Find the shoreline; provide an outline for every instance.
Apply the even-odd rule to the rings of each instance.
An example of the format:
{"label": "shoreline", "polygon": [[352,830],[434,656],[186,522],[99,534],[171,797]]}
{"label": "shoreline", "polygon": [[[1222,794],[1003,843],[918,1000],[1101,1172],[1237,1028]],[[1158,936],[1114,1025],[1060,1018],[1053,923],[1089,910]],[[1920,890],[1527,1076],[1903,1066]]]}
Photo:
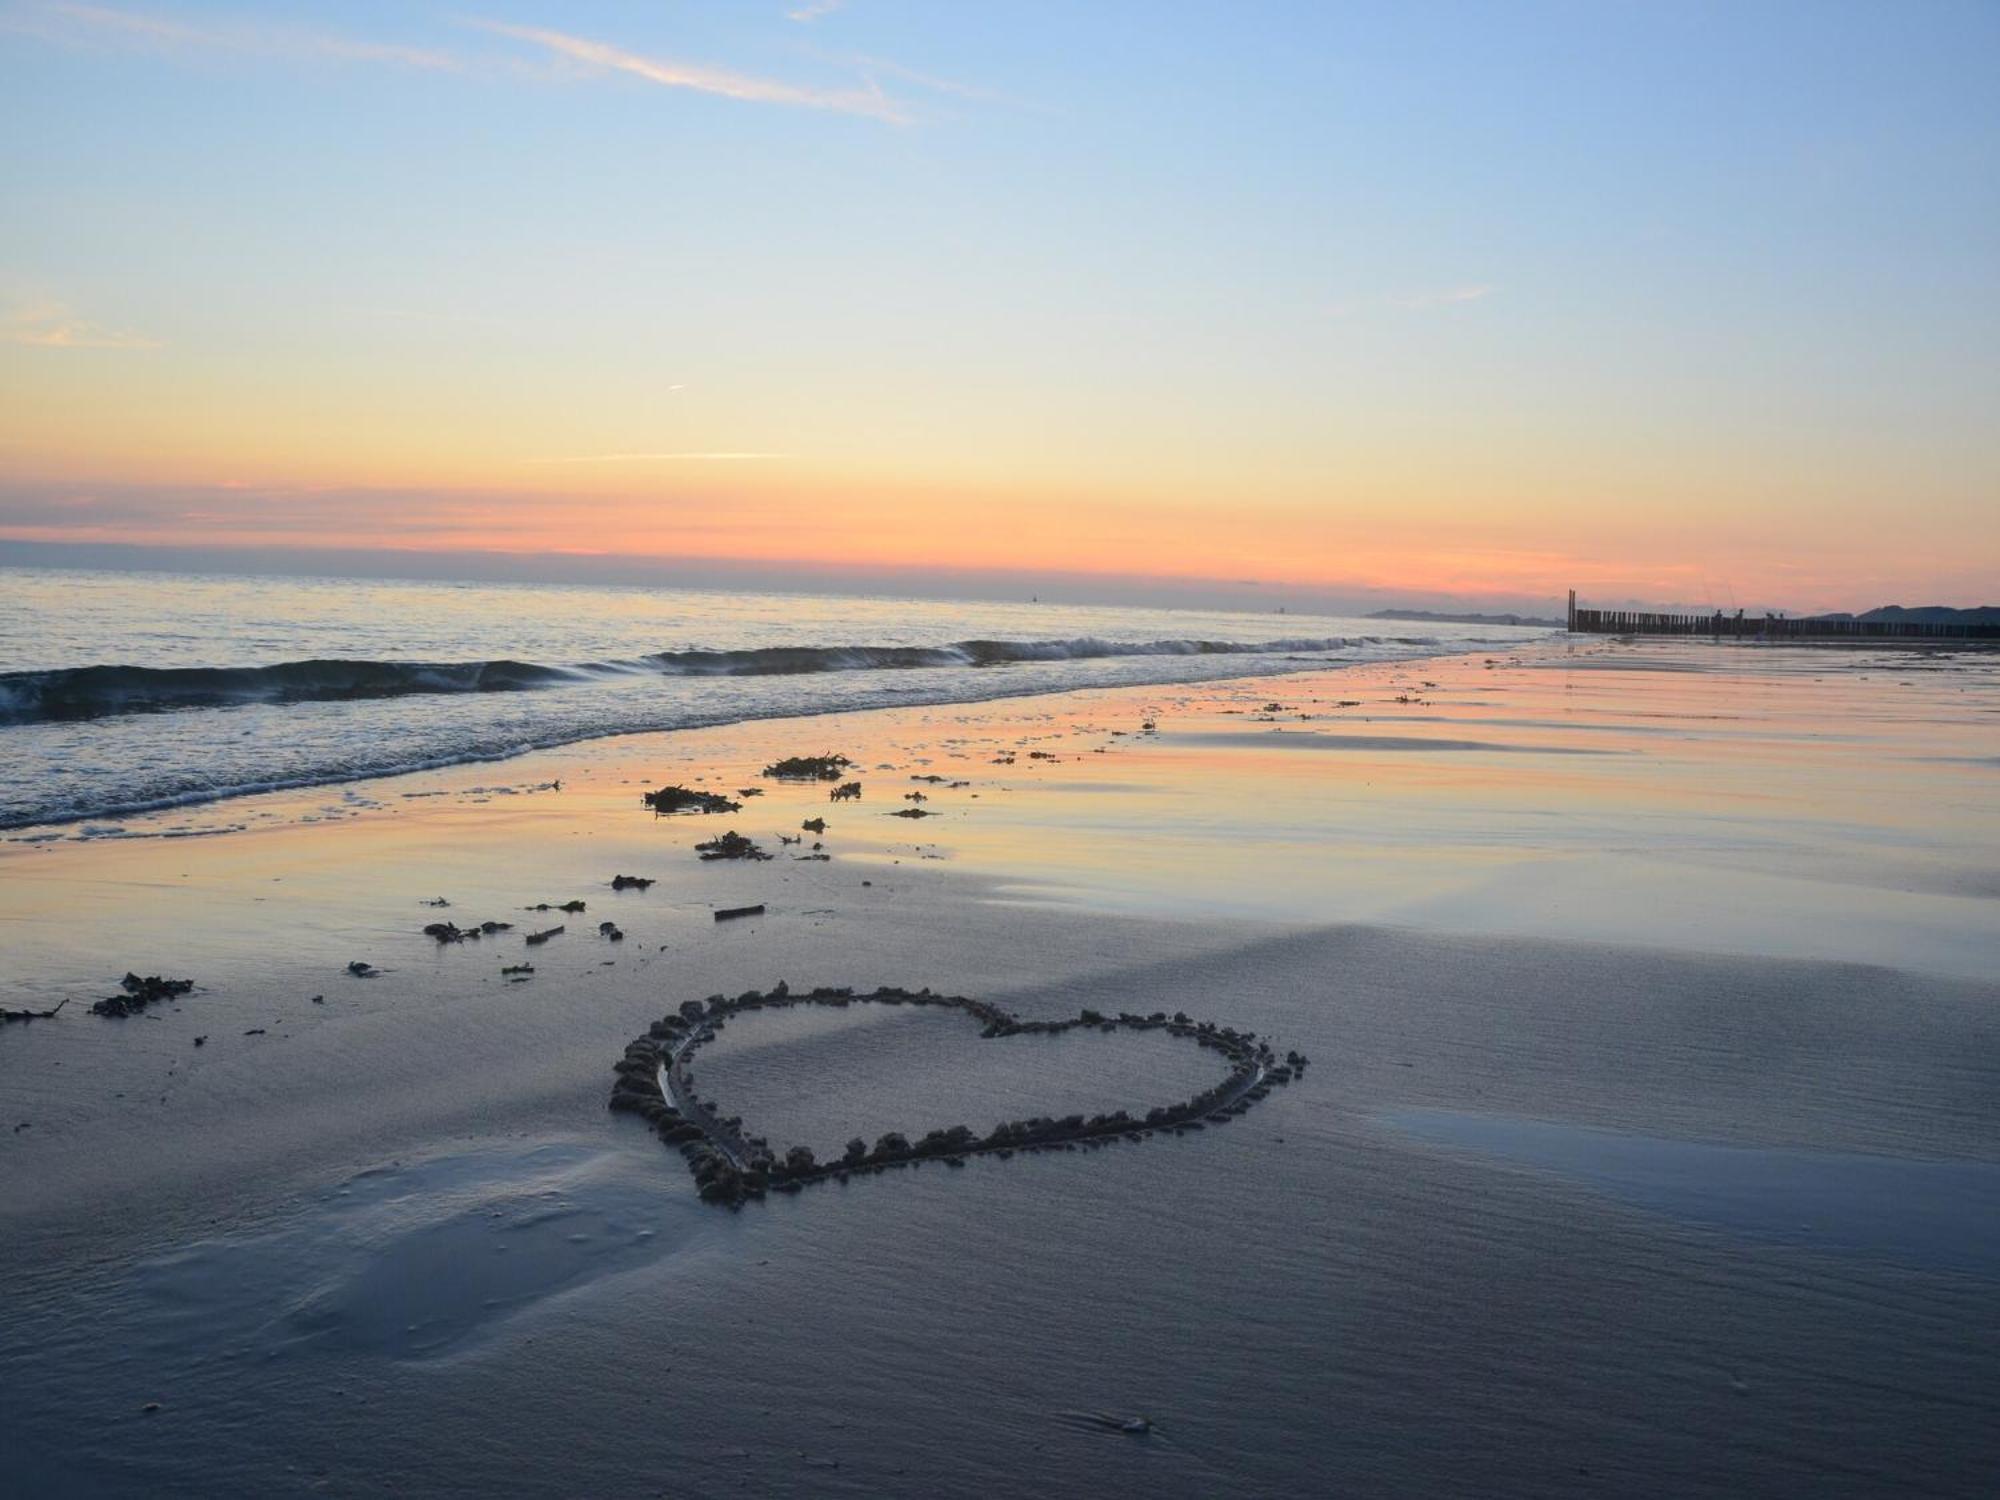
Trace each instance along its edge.
{"label": "shoreline", "polygon": [[[978,696],[925,698],[909,704],[835,705],[808,714],[779,710],[694,719],[670,726],[604,729],[528,742],[490,753],[455,754],[340,775],[252,783],[221,791],[111,806],[62,818],[16,821],[0,818],[0,845],[50,842],[78,838],[208,837],[241,830],[239,825],[129,830],[118,826],[89,831],[91,825],[157,821],[178,814],[198,815],[250,803],[487,767],[613,742],[786,724],[810,725],[822,719],[926,709],[976,708],[1039,699],[1057,700],[1120,693],[1164,695],[1256,682],[1282,685],[1287,679],[1490,659],[1589,657],[1606,647],[1662,646],[1681,650],[1835,654],[1945,657],[2000,652],[2000,642],[1981,640],[1777,640],[1656,637],[1555,631],[1537,639],[1477,646],[1470,650],[1348,663],[1306,663],[1276,669],[1271,662],[1240,674],[1124,684],[1038,685]],[[1606,663],[1612,669],[1645,670],[1631,661]],[[1568,659],[1564,666],[1581,669],[1586,663]]]}
{"label": "shoreline", "polygon": [[[189,575],[149,595],[145,611],[106,579],[26,575],[0,681],[0,738],[38,772],[0,787],[0,825],[26,830],[174,811],[265,791],[348,785],[419,769],[498,762],[604,738],[923,702],[975,702],[1050,691],[1216,679],[1342,662],[1411,658],[1543,637],[1542,630],[1444,625],[1393,627],[1359,618],[1101,607],[922,602],[647,590],[618,595],[540,591],[509,597],[451,587],[357,582],[305,592]],[[200,624],[234,610],[257,623],[234,647]]]}
{"label": "shoreline", "polygon": [[[1301,656],[1292,667],[1279,665],[1289,658],[1275,654],[1245,672],[1127,683],[1058,685],[1032,684],[997,691],[919,699],[907,704],[835,704],[804,714],[787,707],[695,715],[673,724],[582,730],[519,742],[491,752],[459,752],[341,774],[325,774],[251,782],[215,792],[194,792],[129,803],[117,803],[60,818],[20,820],[0,814],[0,842],[60,836],[60,831],[81,825],[144,818],[227,805],[276,794],[300,793],[488,765],[501,766],[518,759],[611,740],[813,720],[845,714],[1005,703],[1020,699],[1122,691],[1159,691],[1376,666],[1389,666],[1542,646],[1545,639],[1482,645],[1466,652],[1444,651],[1347,663],[1310,661]],[[1034,667],[1033,660],[963,669],[988,673]],[[1232,653],[1190,653],[1192,659],[1234,658]],[[1246,668],[1262,654],[1244,651]],[[282,706],[247,703],[238,707]]]}

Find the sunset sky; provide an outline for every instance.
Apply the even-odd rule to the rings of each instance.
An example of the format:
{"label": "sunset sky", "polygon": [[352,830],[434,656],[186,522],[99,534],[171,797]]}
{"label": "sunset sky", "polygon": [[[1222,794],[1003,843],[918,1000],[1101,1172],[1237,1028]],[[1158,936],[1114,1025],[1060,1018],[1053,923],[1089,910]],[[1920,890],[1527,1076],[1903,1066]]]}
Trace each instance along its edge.
{"label": "sunset sky", "polygon": [[94,5],[0,0],[0,536],[17,540],[581,553],[887,568],[1126,574],[1533,601],[1575,586],[1600,599],[1828,607],[1993,601],[2000,579],[2000,7],[1989,3],[1197,4],[878,0]]}

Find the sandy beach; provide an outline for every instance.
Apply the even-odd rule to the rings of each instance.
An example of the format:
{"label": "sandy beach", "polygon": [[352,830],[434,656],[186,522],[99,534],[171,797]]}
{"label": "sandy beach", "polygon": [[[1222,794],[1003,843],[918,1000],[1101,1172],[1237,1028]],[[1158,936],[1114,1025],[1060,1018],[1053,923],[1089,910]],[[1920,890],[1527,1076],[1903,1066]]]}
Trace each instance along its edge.
{"label": "sandy beach", "polygon": [[[1992,1398],[2000,1372],[1999,799],[1993,795],[2000,659],[1597,641],[1301,675],[860,713],[599,741],[505,761],[0,842],[12,1004],[61,1013],[7,1029],[0,1173],[10,1454],[26,1493],[577,1493],[579,1479],[666,1494],[1598,1494],[1978,1494],[1998,1459]],[[700,1203],[680,1158],[605,1103],[624,1044],[683,1001],[786,982],[972,994],[1027,1018],[1177,1010],[1311,1053],[1312,1070],[1225,1128],[1072,1152],[898,1172],[723,1210]],[[705,1082],[749,1120],[826,1150],[852,1133],[1144,1103],[1199,1083],[1199,1064],[1120,1037],[1026,1045],[846,1011],[736,1021],[701,1064]],[[194,991],[122,1020],[89,1013],[127,971],[193,979]],[[860,801],[757,774],[785,754],[847,754]],[[743,796],[737,813],[655,817],[640,793],[671,783]],[[702,862],[693,845],[735,829],[774,858]],[[466,943],[424,936],[436,920],[512,927]],[[1146,1442],[1106,1430],[1101,1413],[1149,1416]]]}

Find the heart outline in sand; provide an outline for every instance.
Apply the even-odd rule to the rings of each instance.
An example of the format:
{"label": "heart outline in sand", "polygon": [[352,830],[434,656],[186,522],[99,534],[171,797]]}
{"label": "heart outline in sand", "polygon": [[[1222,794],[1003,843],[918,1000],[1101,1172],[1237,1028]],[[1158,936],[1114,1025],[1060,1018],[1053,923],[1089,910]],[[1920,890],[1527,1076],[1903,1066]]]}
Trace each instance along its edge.
{"label": "heart outline in sand", "polygon": [[[992,1002],[886,986],[867,993],[824,987],[797,994],[781,983],[771,991],[685,1002],[630,1043],[618,1064],[609,1108],[645,1118],[664,1142],[681,1150],[703,1200],[735,1207],[771,1192],[796,1192],[810,1183],[878,1173],[936,1159],[959,1167],[972,1155],[1061,1149],[1124,1138],[1137,1142],[1160,1131],[1181,1132],[1231,1120],[1303,1072],[1309,1060],[1294,1050],[1280,1060],[1270,1044],[1253,1033],[1193,1020],[1183,1013],[1107,1016],[1088,1009],[1062,1021],[1023,1021]],[[982,1025],[981,1039],[1062,1032],[1086,1026],[1102,1030],[1162,1030],[1223,1054],[1231,1066],[1227,1078],[1190,1099],[1149,1109],[1140,1119],[1126,1111],[1006,1122],[982,1137],[963,1125],[932,1130],[913,1141],[900,1132],[886,1132],[873,1148],[822,1164],[808,1148],[793,1147],[781,1159],[763,1138],[743,1133],[740,1118],[719,1116],[713,1102],[699,1098],[687,1077],[687,1063],[732,1015],[760,1009],[806,1005],[845,1007],[857,1004],[936,1006],[960,1010]]]}

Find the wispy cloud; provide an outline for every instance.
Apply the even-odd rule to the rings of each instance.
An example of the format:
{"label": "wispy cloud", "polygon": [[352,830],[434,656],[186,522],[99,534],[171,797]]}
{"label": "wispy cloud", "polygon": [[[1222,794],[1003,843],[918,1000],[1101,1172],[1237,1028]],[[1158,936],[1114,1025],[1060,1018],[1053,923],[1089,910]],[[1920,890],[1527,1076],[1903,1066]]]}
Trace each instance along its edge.
{"label": "wispy cloud", "polygon": [[1365,312],[1387,308],[1409,311],[1418,311],[1460,305],[1482,300],[1496,291],[1495,285],[1480,283],[1461,285],[1390,296],[1378,296],[1327,305],[1321,309],[1322,315],[1333,318],[1343,318]]}
{"label": "wispy cloud", "polygon": [[0,343],[47,349],[146,350],[161,348],[159,341],[127,330],[113,329],[75,316],[63,304],[52,302],[29,302],[16,304],[0,320]]}
{"label": "wispy cloud", "polygon": [[56,0],[9,13],[4,22],[10,29],[29,32],[54,40],[93,38],[162,49],[197,49],[269,57],[375,63],[442,71],[459,70],[461,60],[446,52],[255,23],[192,24],[158,14]]}
{"label": "wispy cloud", "polygon": [[[462,56],[452,51],[240,20],[190,21],[169,14],[63,0],[25,0],[12,8],[0,4],[0,30],[73,45],[100,44],[167,53],[210,52],[272,59],[366,63],[445,72],[475,71],[500,65],[498,59]],[[466,23],[495,35],[537,46],[557,62],[590,70],[625,73],[655,84],[745,101],[830,111],[901,125],[911,123],[909,111],[877,83],[876,75],[898,78],[925,89],[972,98],[995,97],[970,87],[919,73],[877,58],[828,59],[862,76],[849,87],[823,87],[738,72],[728,68],[632,52],[614,44],[547,28],[474,18]],[[807,22],[838,8],[845,0],[809,0],[786,14]]]}
{"label": "wispy cloud", "polygon": [[909,124],[908,112],[871,82],[853,89],[826,89],[738,73],[731,70],[629,52],[611,44],[551,30],[488,20],[473,23],[494,33],[542,47],[559,57],[592,68],[626,73],[664,87],[679,88],[744,101],[818,109],[866,117],[894,124]]}
{"label": "wispy cloud", "polygon": [[897,80],[930,92],[970,100],[1034,109],[1046,108],[997,91],[906,66],[891,59],[866,53],[825,48],[806,42],[796,44],[797,52],[825,63],[852,70],[871,80],[878,76]]}
{"label": "wispy cloud", "polygon": [[867,75],[878,74],[900,80],[933,92],[977,101],[999,103],[1014,103],[1018,102],[996,91],[916,70],[884,58],[863,54],[855,54],[848,61]]}
{"label": "wispy cloud", "polygon": [[1415,293],[1391,299],[1393,305],[1407,309],[1422,309],[1466,303],[1484,299],[1496,289],[1490,284],[1470,284]]}
{"label": "wispy cloud", "polygon": [[787,457],[785,453],[752,451],[682,451],[678,452],[629,452],[547,458],[527,461],[536,464],[574,464],[629,463],[686,461],[719,462],[777,459]]}

